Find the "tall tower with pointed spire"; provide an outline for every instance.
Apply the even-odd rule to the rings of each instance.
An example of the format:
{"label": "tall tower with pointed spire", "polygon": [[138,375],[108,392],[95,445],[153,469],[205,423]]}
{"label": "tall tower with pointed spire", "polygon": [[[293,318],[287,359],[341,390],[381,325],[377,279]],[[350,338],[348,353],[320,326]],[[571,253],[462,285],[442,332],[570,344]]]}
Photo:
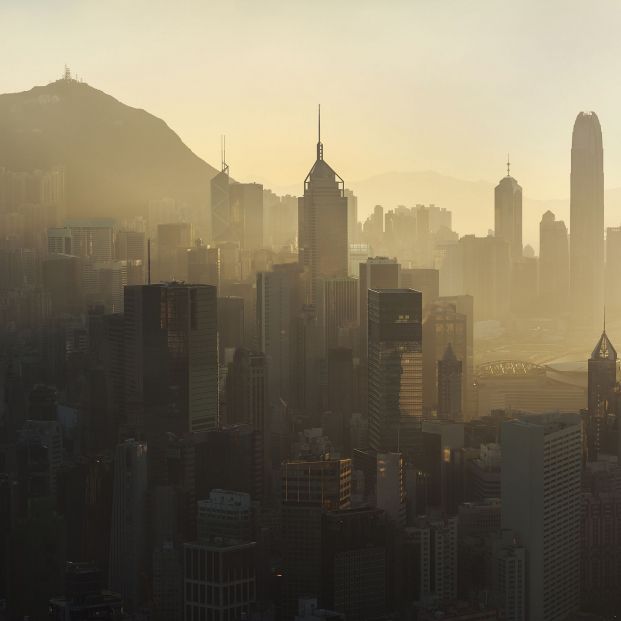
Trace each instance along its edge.
{"label": "tall tower with pointed spire", "polygon": [[307,280],[307,301],[312,304],[317,304],[317,279],[324,278],[346,277],[348,272],[348,259],[347,198],[344,193],[344,181],[324,160],[324,151],[321,139],[321,119],[319,108],[318,131],[318,139],[316,151],[316,160],[304,182],[304,195],[298,199],[298,231],[299,261],[305,272]]}
{"label": "tall tower with pointed spire", "polygon": [[605,405],[610,398],[616,383],[617,353],[606,332],[604,323],[603,332],[594,349],[588,362],[588,411],[591,416],[596,415]]}
{"label": "tall tower with pointed spire", "polygon": [[595,112],[581,112],[577,117],[573,129],[571,155],[570,210],[570,301],[577,319],[591,323],[596,321],[604,302],[604,183],[602,133],[600,123]]}
{"label": "tall tower with pointed spire", "polygon": [[507,156],[507,174],[495,188],[495,236],[505,240],[510,244],[512,260],[522,257],[522,188],[510,174],[510,163],[509,156]]}
{"label": "tall tower with pointed spire", "polygon": [[230,181],[229,176],[229,167],[226,161],[226,141],[224,135],[221,138],[221,171],[212,178],[210,186],[211,192],[211,212],[212,238],[215,243],[227,241],[232,241],[230,205],[229,188]]}
{"label": "tall tower with pointed spire", "polygon": [[615,393],[617,366],[617,353],[606,332],[604,316],[604,328],[602,334],[595,347],[588,362],[588,420],[587,433],[589,453],[589,459],[594,460],[602,447],[606,427],[608,423],[608,416],[615,413]]}

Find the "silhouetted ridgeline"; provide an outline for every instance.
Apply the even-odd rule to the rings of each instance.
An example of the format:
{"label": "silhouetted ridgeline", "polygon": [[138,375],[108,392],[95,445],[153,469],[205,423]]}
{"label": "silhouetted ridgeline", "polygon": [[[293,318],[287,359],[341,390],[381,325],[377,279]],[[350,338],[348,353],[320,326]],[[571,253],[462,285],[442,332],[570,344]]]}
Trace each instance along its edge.
{"label": "silhouetted ridgeline", "polygon": [[73,80],[59,80],[45,86],[36,87],[26,92],[0,95],[0,165],[15,170],[45,169],[63,163],[67,169],[68,215],[81,216],[105,214],[115,216],[145,213],[148,200],[168,197],[195,207],[207,206],[209,202],[209,181],[218,172],[194,154],[164,122],[143,110],[130,107],[86,84]]}

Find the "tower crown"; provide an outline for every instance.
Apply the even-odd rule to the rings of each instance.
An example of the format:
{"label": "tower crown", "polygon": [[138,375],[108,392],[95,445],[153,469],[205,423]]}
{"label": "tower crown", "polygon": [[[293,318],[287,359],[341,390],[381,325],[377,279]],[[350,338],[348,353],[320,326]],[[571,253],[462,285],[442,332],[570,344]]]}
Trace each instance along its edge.
{"label": "tower crown", "polygon": [[604,330],[596,346],[591,355],[591,360],[606,360],[617,361],[617,353],[609,338]]}
{"label": "tower crown", "polygon": [[452,345],[453,344],[449,342],[444,352],[442,360],[448,362],[456,362],[458,361],[453,349]]}

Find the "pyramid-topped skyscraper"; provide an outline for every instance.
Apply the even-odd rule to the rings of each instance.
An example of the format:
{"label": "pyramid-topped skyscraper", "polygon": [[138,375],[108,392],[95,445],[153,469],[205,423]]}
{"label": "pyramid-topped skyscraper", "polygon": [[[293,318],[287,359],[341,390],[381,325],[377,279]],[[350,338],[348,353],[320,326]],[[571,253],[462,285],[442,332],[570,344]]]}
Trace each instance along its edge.
{"label": "pyramid-topped skyscraper", "polygon": [[347,199],[344,193],[344,181],[323,158],[323,144],[321,140],[321,124],[319,116],[319,133],[317,147],[316,160],[304,182],[304,196],[298,199],[298,225],[299,263],[305,270],[307,281],[307,303],[317,305],[317,280],[321,278],[346,277],[348,270]]}

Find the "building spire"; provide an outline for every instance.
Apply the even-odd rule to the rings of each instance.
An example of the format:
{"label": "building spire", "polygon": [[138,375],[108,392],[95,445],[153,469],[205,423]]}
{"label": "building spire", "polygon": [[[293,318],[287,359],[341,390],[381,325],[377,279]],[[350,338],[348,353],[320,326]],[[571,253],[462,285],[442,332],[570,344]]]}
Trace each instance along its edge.
{"label": "building spire", "polygon": [[319,103],[318,108],[318,131],[317,154],[317,160],[323,160],[323,145],[321,141],[321,107]]}
{"label": "building spire", "polygon": [[226,162],[226,137],[225,135],[221,135],[221,168],[222,172],[227,172],[228,170],[228,166]]}
{"label": "building spire", "polygon": [[507,177],[510,177],[510,161],[509,152],[507,155]]}
{"label": "building spire", "polygon": [[606,307],[604,303],[603,312],[603,333],[607,332],[606,331]]}

